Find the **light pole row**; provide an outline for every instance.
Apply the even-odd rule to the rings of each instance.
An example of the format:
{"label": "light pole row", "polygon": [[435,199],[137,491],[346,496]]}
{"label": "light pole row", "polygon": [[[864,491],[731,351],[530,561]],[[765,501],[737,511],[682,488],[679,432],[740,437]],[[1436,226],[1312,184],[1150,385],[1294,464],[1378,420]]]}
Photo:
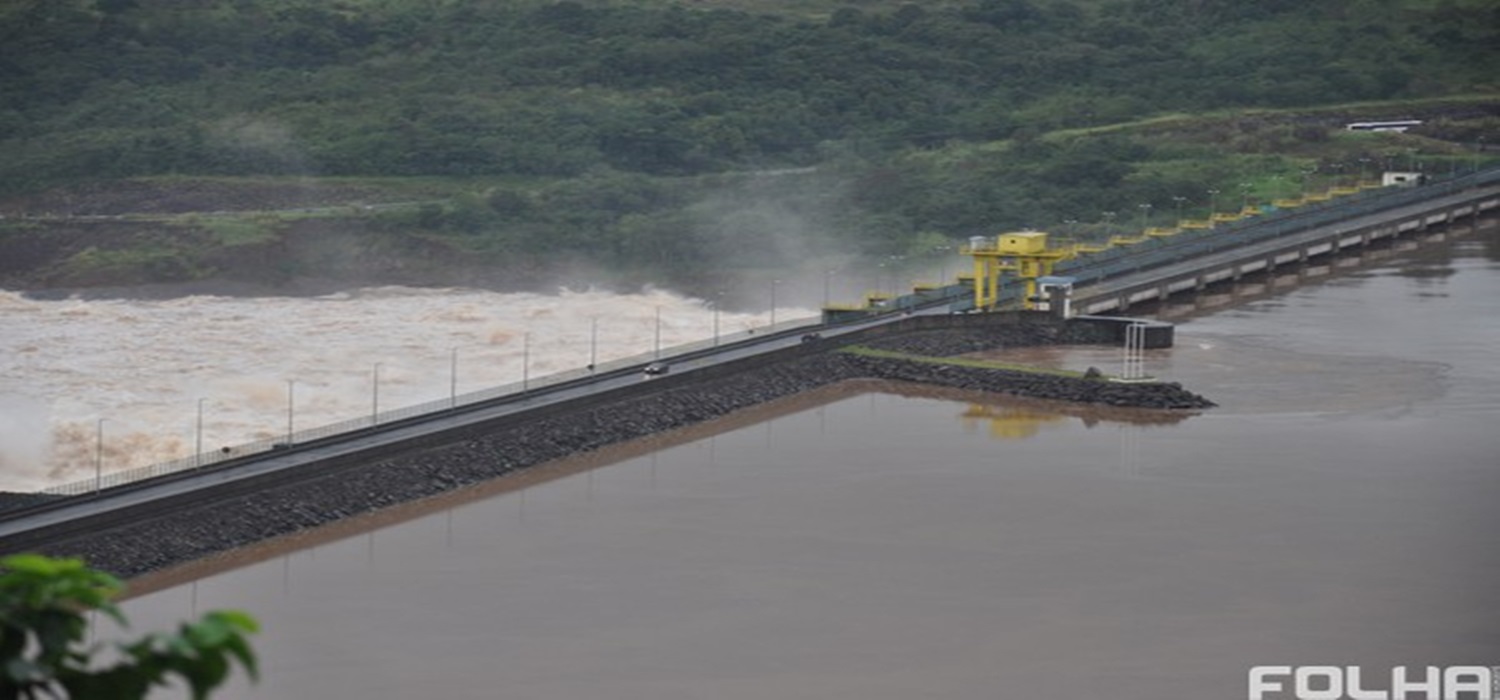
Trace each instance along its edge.
{"label": "light pole row", "polygon": [[[196,398],[194,429],[194,468],[204,465],[204,434],[205,406],[209,398]],[[287,447],[293,444],[296,436],[296,379],[286,379],[286,422],[284,443]],[[108,419],[101,417],[96,420],[94,492],[102,491],[103,477],[104,425]],[[380,417],[380,389],[383,361],[373,362],[371,373],[371,426],[378,426]],[[449,403],[451,408],[457,405],[459,347],[450,349]],[[529,391],[530,375],[531,334],[527,332],[523,334],[521,391]],[[597,371],[598,353],[598,315],[590,318],[590,351],[588,368],[591,375]],[[717,292],[713,303],[713,342],[716,347],[721,339],[720,319],[723,290]],[[653,355],[659,359],[662,351],[662,307],[655,308]],[[771,287],[771,326],[775,326],[776,292],[781,280],[773,280]],[[828,275],[837,271],[829,270]]]}

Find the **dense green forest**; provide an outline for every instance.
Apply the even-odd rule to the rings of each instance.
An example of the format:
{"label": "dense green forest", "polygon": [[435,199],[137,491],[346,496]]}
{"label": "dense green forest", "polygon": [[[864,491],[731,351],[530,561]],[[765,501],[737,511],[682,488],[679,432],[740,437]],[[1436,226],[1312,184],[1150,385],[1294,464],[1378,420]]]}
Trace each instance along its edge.
{"label": "dense green forest", "polygon": [[[1349,110],[1320,112],[1318,106],[1373,101],[1361,117],[1434,116],[1431,134],[1461,144],[1447,154],[1454,168],[1465,159],[1462,146],[1492,127],[1500,59],[1500,4],[1487,0],[990,0],[898,4],[871,0],[840,3],[626,2],[447,0],[0,0],[0,196],[121,178],[307,178],[399,182],[402,193],[422,179],[438,201],[363,215],[370,232],[406,232],[497,261],[578,252],[600,261],[645,266],[731,254],[747,265],[771,265],[806,252],[764,245],[769,235],[807,228],[831,246],[892,255],[995,228],[1095,220],[1150,204],[1158,217],[1205,205],[1206,188],[1259,196],[1302,183],[1310,171],[1333,176],[1421,150],[1432,163],[1446,154],[1429,143],[1381,137],[1352,143],[1336,132]],[[1233,118],[1159,122],[1128,130],[1091,129],[1160,115],[1228,111]]]}

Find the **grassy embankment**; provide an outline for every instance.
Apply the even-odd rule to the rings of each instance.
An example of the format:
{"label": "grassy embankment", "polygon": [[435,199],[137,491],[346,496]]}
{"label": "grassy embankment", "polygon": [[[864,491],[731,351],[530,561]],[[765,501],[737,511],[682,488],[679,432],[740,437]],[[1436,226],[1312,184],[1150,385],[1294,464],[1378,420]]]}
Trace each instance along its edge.
{"label": "grassy embankment", "polygon": [[[925,364],[1018,372],[1032,374],[1076,378],[1080,379],[1086,377],[1084,372],[1062,369],[1048,368],[1019,364],[959,357],[949,358],[930,357],[899,352],[882,350],[861,346],[851,346],[840,349],[840,352],[858,356],[906,361]],[[1100,379],[1105,379],[1109,375],[1101,375]]]}

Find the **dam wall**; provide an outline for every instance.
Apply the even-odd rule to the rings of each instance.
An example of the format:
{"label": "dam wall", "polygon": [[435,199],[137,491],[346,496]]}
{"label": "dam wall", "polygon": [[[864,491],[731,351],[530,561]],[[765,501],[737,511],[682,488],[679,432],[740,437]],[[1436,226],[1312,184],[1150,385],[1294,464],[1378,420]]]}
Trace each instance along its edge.
{"label": "dam wall", "polygon": [[77,556],[126,579],[363,514],[468,487],[556,460],[720,418],[742,409],[846,380],[876,378],[1060,400],[1160,409],[1203,409],[1214,404],[1171,383],[1120,383],[1066,374],[997,369],[845,353],[838,348],[857,345],[928,356],[942,356],[1004,347],[1112,342],[1123,321],[1089,319],[1063,322],[1039,314],[916,316],[834,338],[809,337],[805,342],[698,369],[642,378],[638,383],[454,429],[430,432],[391,448],[350,454],[294,470],[205,488],[170,499],[7,537],[0,551],[33,550],[59,556]]}

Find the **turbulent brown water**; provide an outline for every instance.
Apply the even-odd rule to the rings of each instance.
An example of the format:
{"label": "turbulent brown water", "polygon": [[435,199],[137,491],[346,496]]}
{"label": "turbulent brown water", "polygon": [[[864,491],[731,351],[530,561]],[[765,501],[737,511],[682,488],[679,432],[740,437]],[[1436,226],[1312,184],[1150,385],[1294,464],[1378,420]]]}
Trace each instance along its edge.
{"label": "turbulent brown water", "polygon": [[[231,698],[893,698],[1244,698],[1246,671],[1258,664],[1357,664],[1377,679],[1393,665],[1500,664],[1493,596],[1500,560],[1494,541],[1500,480],[1500,238],[1491,227],[1409,250],[1378,254],[1340,274],[1250,282],[1233,292],[1259,298],[1209,314],[1180,306],[1161,310],[1183,320],[1175,348],[1149,353],[1147,371],[1179,380],[1223,406],[1186,419],[863,385],[806,396],[721,423],[546,469],[527,478],[384,517],[299,540],[238,555],[240,568],[138,597],[126,606],[141,628],[160,627],[209,607],[243,607],[261,618],[265,680],[257,689],[233,688]],[[1072,367],[1118,363],[1118,349],[1015,350],[1002,357]]]}
{"label": "turbulent brown water", "polygon": [[[171,299],[88,299],[42,300],[0,290],[0,490],[30,490],[94,476],[97,459],[106,473],[191,456],[199,444],[198,405],[203,400],[202,445],[209,450],[284,434],[288,416],[288,380],[295,381],[293,415],[297,427],[314,427],[368,415],[373,407],[396,408],[447,398],[455,390],[465,392],[522,380],[525,359],[532,378],[585,366],[594,354],[600,362],[654,350],[659,316],[662,347],[713,337],[716,315],[706,302],[658,290],[631,295],[597,291],[523,294],[454,289],[372,288],[346,293],[303,298],[194,296]],[[718,313],[719,332],[728,336],[766,325],[768,313]],[[807,309],[782,309],[778,321],[812,314]]]}

